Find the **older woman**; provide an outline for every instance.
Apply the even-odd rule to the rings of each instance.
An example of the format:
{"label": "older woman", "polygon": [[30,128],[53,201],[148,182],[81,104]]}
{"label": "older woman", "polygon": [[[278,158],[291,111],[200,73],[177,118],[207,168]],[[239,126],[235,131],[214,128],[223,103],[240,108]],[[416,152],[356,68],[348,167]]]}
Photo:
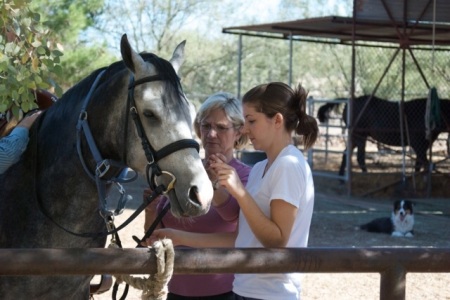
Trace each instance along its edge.
{"label": "older woman", "polygon": [[[196,133],[201,140],[205,153],[204,164],[215,190],[211,208],[207,214],[199,217],[187,219],[178,219],[169,213],[161,221],[160,228],[171,228],[190,232],[203,233],[227,233],[236,231],[239,214],[239,205],[226,189],[218,185],[218,175],[209,167],[210,157],[214,155],[219,157],[235,169],[241,181],[245,184],[251,168],[234,157],[235,149],[238,149],[247,143],[248,137],[242,134],[240,130],[244,123],[241,102],[231,94],[220,92],[210,96],[200,107],[194,122],[194,128]],[[220,300],[235,299],[232,290],[233,274],[210,274],[206,275],[174,275],[169,283],[169,289],[168,300],[181,299],[199,299],[203,298]],[[145,229],[149,228],[156,216],[168,202],[168,198],[160,197],[156,204],[151,204],[146,208]],[[152,191],[144,190],[144,197]]]}

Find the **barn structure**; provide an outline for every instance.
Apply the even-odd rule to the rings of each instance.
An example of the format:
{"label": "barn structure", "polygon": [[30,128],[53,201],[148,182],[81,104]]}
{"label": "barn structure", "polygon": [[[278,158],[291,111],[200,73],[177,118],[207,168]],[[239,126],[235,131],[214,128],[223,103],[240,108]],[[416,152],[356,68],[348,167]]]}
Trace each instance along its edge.
{"label": "barn structure", "polygon": [[[361,76],[357,68],[359,54],[368,48],[387,49],[382,56],[389,57],[387,65],[383,68],[379,68],[377,81],[371,83],[373,88],[367,94],[372,96],[380,93],[398,102],[398,112],[401,124],[405,124],[404,103],[414,97],[429,99],[430,91],[437,90],[440,99],[450,99],[450,56],[450,2],[446,0],[354,0],[352,17],[329,16],[274,23],[228,27],[222,29],[223,33],[239,35],[239,53],[237,94],[241,97],[241,84],[243,37],[256,37],[287,40],[289,44],[289,68],[288,83],[292,85],[293,56],[294,42],[308,42],[351,46],[351,81],[346,102],[349,108],[347,114],[348,136],[351,136],[359,117],[353,114],[354,100],[357,96]],[[401,153],[403,157],[400,169],[397,176],[401,178],[394,181],[410,188],[416,189],[415,170],[408,176],[408,168],[404,157],[415,155],[408,145],[408,132],[399,124],[391,124],[389,130],[397,126],[402,139]],[[448,150],[435,161],[432,156],[433,152],[430,146],[429,159],[433,162],[426,171],[427,177],[426,184],[427,195],[431,193],[432,171],[436,173],[438,163],[444,162],[444,172],[447,177],[450,169],[446,163],[449,155]],[[352,185],[354,172],[346,172],[342,177],[313,168],[316,175],[338,178],[347,182],[347,192],[352,195]],[[352,142],[349,137],[346,141],[346,157],[351,157]],[[394,79],[387,76],[394,65],[401,71]],[[312,156],[318,153],[319,149],[313,149],[309,153],[310,163],[313,163]],[[352,170],[352,159],[346,159],[347,170]],[[379,145],[375,152],[381,153],[384,147]],[[448,133],[443,133],[439,137],[443,140]],[[380,184],[375,190],[386,187]],[[395,80],[396,87],[392,90],[392,84]],[[447,124],[447,132],[450,130],[450,124]]]}

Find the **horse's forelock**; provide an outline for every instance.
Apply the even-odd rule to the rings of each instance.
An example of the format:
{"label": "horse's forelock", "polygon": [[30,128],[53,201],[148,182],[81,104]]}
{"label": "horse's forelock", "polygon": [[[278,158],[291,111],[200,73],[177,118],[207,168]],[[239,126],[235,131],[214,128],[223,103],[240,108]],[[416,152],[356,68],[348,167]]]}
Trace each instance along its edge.
{"label": "horse's forelock", "polygon": [[172,96],[170,97],[163,97],[163,105],[167,107],[167,100],[176,100],[176,101],[188,103],[184,95],[180,80],[171,63],[168,61],[152,53],[142,53],[141,55],[145,61],[150,63],[154,66],[156,70],[163,80],[166,85],[166,88]]}

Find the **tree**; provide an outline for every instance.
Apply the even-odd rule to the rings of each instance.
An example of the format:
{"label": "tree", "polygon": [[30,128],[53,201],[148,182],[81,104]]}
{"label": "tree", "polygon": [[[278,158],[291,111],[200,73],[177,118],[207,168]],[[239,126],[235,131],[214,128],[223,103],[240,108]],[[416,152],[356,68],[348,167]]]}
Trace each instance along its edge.
{"label": "tree", "polygon": [[181,29],[191,20],[202,13],[206,13],[208,7],[210,7],[207,0],[144,0],[114,1],[106,1],[102,16],[98,18],[94,28],[100,33],[103,38],[107,39],[110,45],[114,45],[118,48],[117,38],[126,33],[130,41],[138,51],[154,51],[160,55],[167,54],[172,50],[171,46],[178,41],[174,41],[174,38]]}
{"label": "tree", "polygon": [[40,15],[32,11],[29,7],[30,0],[4,1],[0,9],[0,76],[2,83],[0,86],[0,112],[4,112],[11,107],[14,114],[18,116],[19,108],[26,112],[36,107],[33,94],[29,91],[40,88],[47,89],[50,87],[54,87],[57,93],[61,92],[59,85],[52,79],[56,76],[61,74],[60,59],[62,52],[58,49],[56,41],[48,38],[49,31],[40,21]]}
{"label": "tree", "polygon": [[70,87],[88,75],[94,70],[110,64],[116,60],[117,56],[110,52],[105,42],[94,38],[90,38],[86,31],[94,25],[99,17],[104,13],[104,0],[62,0],[58,1],[48,0],[33,0],[32,7],[41,14],[42,20],[51,31],[52,37],[60,40],[64,48],[64,55],[61,59],[61,66],[65,74],[57,79],[58,83],[65,89]]}
{"label": "tree", "polygon": [[[113,50],[118,48],[117,42],[122,34],[127,33],[131,44],[139,51],[153,52],[159,56],[166,58],[170,57],[175,46],[183,40],[187,40],[186,48],[187,56],[180,73],[185,91],[191,101],[198,103],[205,99],[207,95],[220,89],[227,79],[230,83],[227,65],[235,68],[235,60],[231,61],[230,57],[235,50],[215,37],[209,37],[205,32],[211,33],[210,28],[198,28],[198,24],[214,20],[217,24],[220,1],[194,0],[132,0],[125,2],[112,1],[106,1],[104,13],[96,20],[95,35],[104,38]],[[233,15],[230,10],[229,15]]]}
{"label": "tree", "polygon": [[[95,19],[94,31],[90,31],[90,35],[104,41],[118,53],[118,40],[123,33],[127,33],[133,46],[140,51],[153,52],[162,57],[170,57],[172,51],[179,42],[186,39],[186,60],[180,72],[183,85],[189,98],[197,104],[203,101],[210,94],[219,90],[233,92],[237,91],[238,48],[236,35],[225,35],[220,32],[222,28],[241,24],[273,22],[327,14],[348,14],[352,0],[338,1],[321,0],[315,2],[308,0],[295,1],[289,0],[280,0],[277,10],[272,7],[270,14],[255,8],[256,1],[239,2],[230,0],[221,1],[189,0],[131,0],[123,3],[113,0],[105,0],[104,10]],[[350,72],[348,50],[344,47],[333,49],[326,45],[298,42],[294,42],[293,84],[300,83],[313,90],[313,96],[348,95],[349,79]],[[289,42],[270,39],[244,37],[242,53],[241,93],[255,85],[269,81],[288,81],[289,71]],[[331,53],[328,60],[319,54],[325,51]]]}

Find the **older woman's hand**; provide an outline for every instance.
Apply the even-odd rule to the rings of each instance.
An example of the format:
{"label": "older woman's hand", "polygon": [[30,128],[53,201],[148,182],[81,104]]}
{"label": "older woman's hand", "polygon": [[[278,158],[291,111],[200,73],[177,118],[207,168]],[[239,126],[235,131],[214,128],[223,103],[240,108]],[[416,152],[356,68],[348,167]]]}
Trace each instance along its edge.
{"label": "older woman's hand", "polygon": [[174,246],[176,246],[180,245],[180,239],[183,233],[183,231],[173,229],[169,228],[160,228],[162,229],[157,229],[153,232],[151,236],[145,240],[145,245],[148,246],[152,246],[154,242],[165,238],[170,239],[171,239]]}
{"label": "older woman's hand", "polygon": [[211,155],[211,162],[210,166],[214,171],[217,175],[218,184],[223,187],[225,187],[230,194],[237,199],[238,195],[245,193],[245,189],[235,169],[229,165],[218,155]]}

